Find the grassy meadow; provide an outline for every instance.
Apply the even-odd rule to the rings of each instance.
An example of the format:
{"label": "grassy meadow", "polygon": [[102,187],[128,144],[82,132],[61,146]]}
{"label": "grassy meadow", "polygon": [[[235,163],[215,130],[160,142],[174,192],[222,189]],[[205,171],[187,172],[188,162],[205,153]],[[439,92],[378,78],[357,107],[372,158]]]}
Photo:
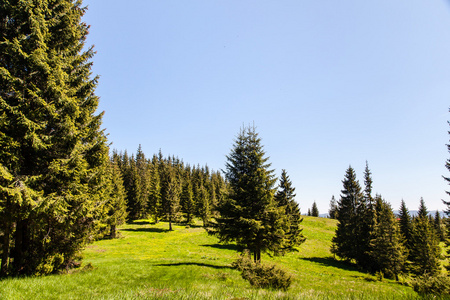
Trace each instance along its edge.
{"label": "grassy meadow", "polygon": [[293,278],[291,287],[287,292],[254,288],[246,281],[242,279],[239,272],[229,266],[238,256],[235,245],[220,245],[216,237],[208,236],[201,226],[175,226],[173,231],[167,231],[168,224],[163,222],[155,225],[144,220],[120,227],[120,239],[98,241],[86,248],[84,252],[83,267],[70,274],[10,279],[6,279],[0,282],[0,299],[236,299],[408,299],[417,299],[416,295],[410,287],[388,280],[376,281],[374,277],[358,271],[352,267],[334,260],[329,250],[336,225],[334,220],[322,218],[304,217],[303,225],[306,242],[299,247],[299,251],[279,257],[271,257],[265,253],[262,258],[263,263],[276,263],[291,273]]}

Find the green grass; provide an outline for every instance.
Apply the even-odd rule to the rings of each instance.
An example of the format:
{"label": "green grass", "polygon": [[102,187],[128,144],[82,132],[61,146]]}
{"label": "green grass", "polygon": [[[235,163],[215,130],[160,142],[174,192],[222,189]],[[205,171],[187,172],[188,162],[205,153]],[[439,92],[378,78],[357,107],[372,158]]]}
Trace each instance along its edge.
{"label": "green grass", "polygon": [[329,251],[336,221],[322,218],[305,217],[302,224],[307,241],[299,247],[299,251],[280,257],[262,256],[263,262],[279,264],[293,275],[293,282],[289,290],[284,292],[254,288],[240,276],[239,272],[229,266],[238,256],[235,245],[220,245],[215,237],[208,236],[202,227],[193,227],[175,226],[172,232],[167,231],[168,224],[164,222],[154,225],[144,222],[124,226],[120,228],[121,238],[113,240],[101,240],[87,247],[84,253],[84,265],[93,264],[93,269],[88,268],[70,274],[12,279],[6,279],[0,282],[0,299],[236,299],[413,299],[418,298],[411,288],[389,280],[373,281],[373,277],[343,263],[335,261]]}

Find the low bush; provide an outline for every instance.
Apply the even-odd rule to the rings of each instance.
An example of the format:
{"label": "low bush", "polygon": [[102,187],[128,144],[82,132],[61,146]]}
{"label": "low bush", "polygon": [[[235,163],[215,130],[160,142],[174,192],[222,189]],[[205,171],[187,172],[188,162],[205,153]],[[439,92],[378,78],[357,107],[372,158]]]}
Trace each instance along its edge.
{"label": "low bush", "polygon": [[279,267],[275,265],[265,265],[260,263],[256,263],[252,261],[248,254],[249,253],[245,253],[231,265],[240,271],[243,278],[248,281],[253,286],[261,288],[271,288],[276,289],[287,290],[291,284],[291,277],[286,271]]}
{"label": "low bush", "polygon": [[446,295],[446,296],[450,295],[450,279],[446,276],[442,275],[434,276],[425,275],[420,277],[415,278],[411,283],[411,285],[416,292],[421,295],[435,295],[442,296]]}

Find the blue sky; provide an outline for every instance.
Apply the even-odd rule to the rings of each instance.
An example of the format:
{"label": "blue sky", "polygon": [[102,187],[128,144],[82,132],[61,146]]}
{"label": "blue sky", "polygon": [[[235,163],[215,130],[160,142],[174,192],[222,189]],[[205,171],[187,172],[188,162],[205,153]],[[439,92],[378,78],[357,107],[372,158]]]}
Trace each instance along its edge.
{"label": "blue sky", "polygon": [[243,125],[255,124],[277,176],[285,168],[296,188],[297,198],[303,213],[316,201],[321,213],[326,213],[332,195],[339,198],[345,172],[350,164],[354,167],[362,185],[366,159],[373,174],[373,188],[397,209],[403,198],[411,211],[417,209],[421,196],[430,210],[445,208],[440,199],[450,200],[444,191],[450,188],[441,177],[450,175],[443,165],[450,156],[444,144],[449,143],[450,69],[450,6],[448,1],[385,0],[373,1],[321,1],[163,0],[134,0],[126,2],[113,0],[90,0],[83,3],[89,7],[84,20],[91,25],[88,43],[95,45],[93,73],[101,76],[96,93],[102,98],[99,109],[105,111],[104,124],[113,148],[134,153],[140,143],[148,157],[161,149],[164,155],[174,155],[191,164],[209,165],[214,170],[223,169],[234,139]]}

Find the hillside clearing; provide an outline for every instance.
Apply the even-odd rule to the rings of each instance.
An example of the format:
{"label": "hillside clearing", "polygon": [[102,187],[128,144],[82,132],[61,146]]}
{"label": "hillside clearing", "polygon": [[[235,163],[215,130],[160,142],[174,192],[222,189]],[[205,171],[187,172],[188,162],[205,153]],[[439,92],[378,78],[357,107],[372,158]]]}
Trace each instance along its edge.
{"label": "hillside clearing", "polygon": [[3,299],[409,299],[413,299],[417,297],[410,287],[388,280],[382,282],[374,281],[374,277],[358,271],[352,267],[334,260],[329,251],[336,221],[323,218],[305,217],[302,224],[307,241],[295,252],[279,257],[271,257],[265,253],[262,258],[263,263],[276,263],[282,266],[293,275],[293,284],[287,292],[259,289],[254,288],[240,276],[239,272],[229,266],[238,256],[235,245],[219,245],[217,238],[208,235],[202,227],[174,226],[174,231],[167,231],[168,224],[163,222],[155,225],[144,220],[120,227],[121,238],[113,240],[102,240],[88,246],[84,252],[83,269],[69,274],[43,277],[7,279],[2,281],[0,294]]}

